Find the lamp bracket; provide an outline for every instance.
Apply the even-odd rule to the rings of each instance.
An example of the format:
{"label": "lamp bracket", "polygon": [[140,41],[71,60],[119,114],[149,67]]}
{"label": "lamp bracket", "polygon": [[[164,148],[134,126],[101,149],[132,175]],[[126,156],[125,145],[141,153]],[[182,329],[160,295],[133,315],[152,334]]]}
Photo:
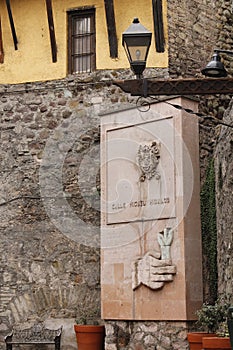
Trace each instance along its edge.
{"label": "lamp bracket", "polygon": [[232,55],[233,57],[233,51],[228,50],[214,49],[214,53],[224,53],[230,55]]}
{"label": "lamp bracket", "polygon": [[[233,78],[214,78],[198,79],[192,78],[194,79],[173,79],[167,80],[145,79],[123,80],[114,81],[113,84],[121,88],[124,92],[129,93],[133,96],[144,96],[146,91],[147,96],[172,95],[203,95],[226,94],[233,94]],[[145,80],[146,80],[147,88],[145,85]]]}
{"label": "lamp bracket", "polygon": [[143,97],[145,97],[145,99],[148,95],[148,84],[147,79],[143,79],[143,85],[142,83],[143,91]]}

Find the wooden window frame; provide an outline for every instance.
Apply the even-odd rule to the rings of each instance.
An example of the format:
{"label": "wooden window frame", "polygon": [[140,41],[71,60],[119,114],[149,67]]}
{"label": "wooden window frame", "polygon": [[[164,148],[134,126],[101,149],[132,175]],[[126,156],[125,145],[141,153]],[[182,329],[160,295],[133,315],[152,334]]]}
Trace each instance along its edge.
{"label": "wooden window frame", "polygon": [[[96,70],[96,34],[95,11],[95,7],[89,8],[80,8],[73,10],[67,11],[68,17],[68,72],[71,74],[78,74],[91,72]],[[82,39],[85,44],[85,38],[86,40],[88,35],[90,38],[90,52],[84,52],[74,53],[74,39],[78,37]],[[86,32],[78,35],[75,31],[75,25],[78,19],[83,19],[86,18],[90,18],[90,33]],[[90,59],[90,65],[89,69],[80,68],[79,70],[75,70],[74,66],[75,58],[80,57],[83,62],[87,65],[88,60]],[[86,58],[86,63],[85,61]]]}

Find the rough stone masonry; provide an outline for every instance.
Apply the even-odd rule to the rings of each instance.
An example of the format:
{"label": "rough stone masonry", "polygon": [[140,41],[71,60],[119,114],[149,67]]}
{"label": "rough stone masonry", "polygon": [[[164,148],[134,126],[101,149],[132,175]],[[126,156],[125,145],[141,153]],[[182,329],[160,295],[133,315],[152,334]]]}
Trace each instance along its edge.
{"label": "rough stone masonry", "polygon": [[[44,321],[56,327],[63,323],[63,337],[66,341],[61,347],[65,350],[76,348],[73,330],[73,323],[87,294],[96,302],[100,298],[99,271],[99,169],[98,143],[99,139],[99,112],[109,108],[117,108],[126,103],[135,103],[135,99],[131,98],[112,85],[103,84],[103,80],[108,81],[132,77],[131,73],[126,72],[98,72],[90,76],[81,78],[73,76],[59,81],[32,83],[0,87],[1,143],[0,230],[1,234],[0,253],[0,349],[5,349],[4,337],[15,323],[27,325],[36,321]],[[152,76],[161,77],[178,77],[199,76],[202,63],[208,61],[215,45],[225,49],[232,49],[232,22],[231,1],[197,0],[168,1],[169,46],[169,70],[154,71]],[[186,334],[186,326],[167,322],[107,322],[106,327],[106,349],[111,350],[119,349],[154,350],[154,343],[158,343],[157,350],[187,349]],[[202,120],[200,131],[201,153],[201,173],[204,180],[206,161],[213,151],[217,138],[214,124],[208,120]],[[204,113],[222,116],[229,103],[229,96],[222,96],[217,101],[215,96],[201,102],[201,109]],[[232,163],[230,157],[221,162],[228,165],[224,177],[224,193],[229,195],[232,184],[226,175]],[[231,286],[231,269],[229,268],[221,281],[221,291],[227,286],[227,291]],[[231,145],[231,136],[226,133],[226,138],[221,138],[222,146],[221,152]],[[227,255],[221,254],[225,261],[219,260],[220,264],[225,267],[233,253],[230,247]],[[228,223],[220,233],[229,235],[231,216],[222,216]],[[77,219],[81,220],[75,230],[70,232],[67,228]],[[229,57],[224,57],[227,67],[231,72],[232,64]],[[223,239],[219,251],[231,242]],[[94,237],[92,246],[86,244],[90,236]],[[41,193],[41,180],[43,184],[44,197]],[[43,155],[46,150],[46,162],[43,162]],[[61,224],[64,230],[60,231]]]}

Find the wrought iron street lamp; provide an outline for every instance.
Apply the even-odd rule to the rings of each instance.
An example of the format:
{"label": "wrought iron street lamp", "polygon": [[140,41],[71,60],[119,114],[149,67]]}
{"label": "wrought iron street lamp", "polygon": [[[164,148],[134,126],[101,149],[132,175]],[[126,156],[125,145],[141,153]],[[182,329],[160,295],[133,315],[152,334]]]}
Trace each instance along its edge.
{"label": "wrought iron street lamp", "polygon": [[137,78],[140,79],[144,70],[146,66],[146,62],[151,42],[152,33],[149,31],[140,23],[138,18],[135,18],[132,23],[127,30],[123,33],[122,38],[122,45],[123,45],[127,55],[131,68],[136,75]]}
{"label": "wrought iron street lamp", "polygon": [[227,76],[227,72],[225,68],[223,63],[221,61],[220,53],[224,53],[229,55],[233,55],[233,52],[228,50],[225,50],[215,49],[214,52],[212,59],[201,72],[202,72],[203,75],[210,77],[216,78],[225,77]]}

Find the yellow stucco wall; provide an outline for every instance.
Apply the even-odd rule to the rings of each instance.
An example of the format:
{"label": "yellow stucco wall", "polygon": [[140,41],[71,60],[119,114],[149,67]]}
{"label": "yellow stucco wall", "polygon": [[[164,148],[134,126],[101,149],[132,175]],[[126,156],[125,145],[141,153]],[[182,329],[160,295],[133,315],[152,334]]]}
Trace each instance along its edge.
{"label": "yellow stucco wall", "polygon": [[[125,68],[130,67],[121,43],[122,34],[128,27],[131,23],[134,17],[138,17],[143,25],[153,33],[153,24],[151,0],[115,0],[115,12],[118,42],[118,59],[111,59],[109,53],[109,48],[105,15],[104,0],[52,0],[53,12],[58,54],[56,63],[52,63],[50,41],[45,0],[11,0],[11,5],[18,41],[18,51],[14,47],[6,5],[4,0],[0,0],[0,10],[2,26],[2,30],[4,54],[4,63],[0,65],[0,84],[15,83],[49,80],[62,78],[67,75],[67,10],[84,6],[95,6],[96,12],[97,69],[112,69]],[[167,52],[160,54],[156,53],[153,34],[153,39],[147,63],[147,67],[167,67],[168,61],[168,56]],[[167,39],[166,0],[164,0],[164,9],[165,33]]]}

